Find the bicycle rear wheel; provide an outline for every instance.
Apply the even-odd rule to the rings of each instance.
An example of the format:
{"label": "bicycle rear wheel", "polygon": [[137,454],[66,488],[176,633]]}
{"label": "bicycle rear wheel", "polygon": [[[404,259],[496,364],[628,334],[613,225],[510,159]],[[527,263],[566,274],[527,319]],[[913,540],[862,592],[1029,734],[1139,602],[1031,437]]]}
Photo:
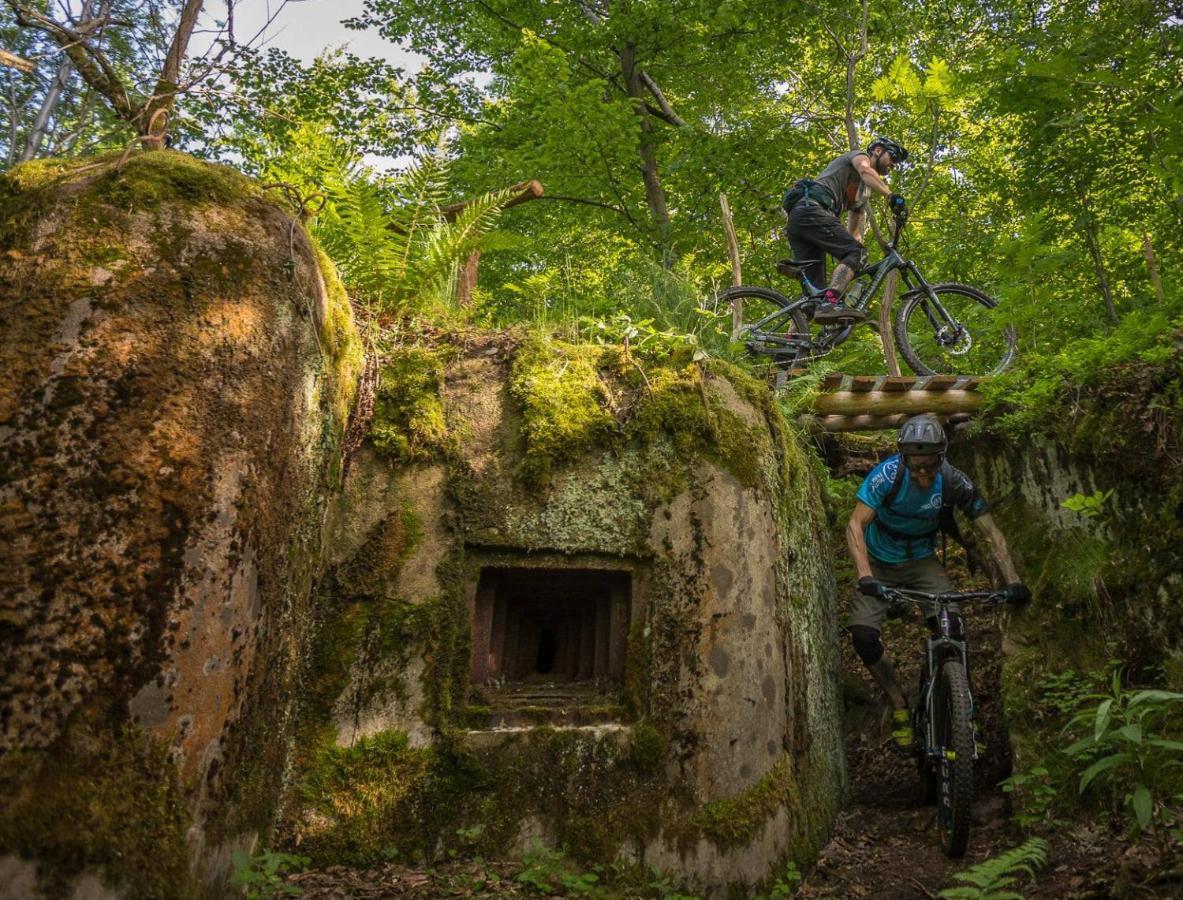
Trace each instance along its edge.
{"label": "bicycle rear wheel", "polygon": [[973,773],[974,746],[971,716],[971,703],[967,673],[960,661],[948,660],[939,668],[934,709],[937,745],[942,754],[938,761],[938,799],[937,822],[942,849],[948,857],[959,857],[964,854],[968,839],[974,790]]}
{"label": "bicycle rear wheel", "polygon": [[741,285],[728,288],[719,295],[719,301],[733,305],[742,304],[741,327],[736,339],[745,343],[751,354],[768,358],[779,366],[788,367],[806,355],[809,339],[809,325],[806,316],[799,310],[788,310],[793,301],[773,289]]}
{"label": "bicycle rear wheel", "polygon": [[923,290],[910,291],[904,298],[894,328],[896,343],[909,366],[917,375],[949,374],[962,375],[991,375],[1000,373],[1014,360],[1016,341],[1015,329],[1006,323],[997,308],[996,302],[977,289],[957,283],[940,283],[931,288],[952,321],[946,319]]}

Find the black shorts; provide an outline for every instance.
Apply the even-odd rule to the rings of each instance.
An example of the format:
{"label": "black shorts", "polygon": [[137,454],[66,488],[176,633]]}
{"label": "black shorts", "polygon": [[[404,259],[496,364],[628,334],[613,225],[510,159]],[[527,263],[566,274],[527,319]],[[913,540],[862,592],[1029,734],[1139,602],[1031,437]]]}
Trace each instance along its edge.
{"label": "black shorts", "polygon": [[866,262],[866,249],[842,224],[838,217],[813,200],[802,200],[794,205],[789,215],[787,235],[794,259],[816,261],[805,269],[805,273],[815,287],[821,288],[826,286],[826,270],[825,257],[827,253],[850,266],[857,272]]}

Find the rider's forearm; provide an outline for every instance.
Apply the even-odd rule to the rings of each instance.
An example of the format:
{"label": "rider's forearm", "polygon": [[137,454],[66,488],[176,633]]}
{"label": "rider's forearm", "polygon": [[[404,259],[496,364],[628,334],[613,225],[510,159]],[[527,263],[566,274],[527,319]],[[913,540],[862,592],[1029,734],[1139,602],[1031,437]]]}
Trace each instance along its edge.
{"label": "rider's forearm", "polygon": [[873,577],[866,547],[864,526],[852,519],[848,524],[846,531],[846,538],[849,552],[855,567],[857,578]]}
{"label": "rider's forearm", "polygon": [[869,188],[884,197],[889,199],[893,193],[890,187],[878,174],[873,171],[865,171],[860,173],[863,181]]}
{"label": "rider's forearm", "polygon": [[1011,558],[1005,538],[988,513],[977,518],[973,523],[975,528],[985,541],[988,547],[991,557],[998,567],[1007,583],[1014,583],[1020,580]]}

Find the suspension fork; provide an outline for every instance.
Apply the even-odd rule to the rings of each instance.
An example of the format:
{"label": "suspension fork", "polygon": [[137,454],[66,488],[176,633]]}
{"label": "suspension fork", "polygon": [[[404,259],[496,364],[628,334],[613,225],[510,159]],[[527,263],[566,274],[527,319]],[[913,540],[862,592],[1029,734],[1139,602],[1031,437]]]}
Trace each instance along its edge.
{"label": "suspension fork", "polygon": [[920,290],[925,294],[927,302],[920,306],[931,327],[938,333],[944,325],[953,326],[960,332],[962,326],[947,311],[930,285],[912,261],[903,261],[900,267],[902,277],[910,292]]}

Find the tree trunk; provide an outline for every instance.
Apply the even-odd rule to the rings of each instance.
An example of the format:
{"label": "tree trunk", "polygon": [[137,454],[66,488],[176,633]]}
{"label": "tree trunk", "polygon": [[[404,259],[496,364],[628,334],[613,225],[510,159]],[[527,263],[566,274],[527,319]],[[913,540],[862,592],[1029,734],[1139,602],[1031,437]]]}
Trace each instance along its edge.
{"label": "tree trunk", "polygon": [[641,134],[638,149],[647,202],[653,222],[657,229],[660,243],[664,248],[669,228],[669,213],[658,170],[655,146],[653,138],[653,128],[645,102],[645,87],[636,64],[636,49],[634,44],[627,44],[619,53],[622,71],[628,94],[633,101],[634,112],[639,117]]}
{"label": "tree trunk", "polygon": [[158,149],[164,146],[167,122],[156,121],[160,112],[164,113],[163,119],[172,113],[175,102],[181,65],[186,55],[189,41],[205,0],[186,0],[179,17],[177,28],[170,45],[154,91],[133,122],[144,139],[143,143],[146,149]]}
{"label": "tree trunk", "polygon": [[891,314],[898,288],[900,277],[899,270],[893,270],[886,276],[884,291],[880,306],[880,315],[879,319],[880,335],[887,372],[889,376],[897,376],[901,375],[898,361],[896,357],[891,325]]}
{"label": "tree trunk", "polygon": [[1112,294],[1104,267],[1103,260],[1095,231],[1095,227],[1091,218],[1087,218],[1082,224],[1083,235],[1092,260],[1099,287],[1105,303],[1107,321],[1111,324],[1116,324],[1118,319]]}
{"label": "tree trunk", "polygon": [[1143,251],[1151,283],[1157,300],[1159,304],[1165,303],[1165,292],[1150,233],[1144,232],[1143,237]]}
{"label": "tree trunk", "polygon": [[[68,57],[64,57],[49,88],[33,125],[27,137],[21,160],[28,161],[35,157],[45,137],[49,121],[53,114],[67,85],[69,76],[73,69]],[[86,0],[80,13],[79,28],[87,25],[92,19],[93,0]]]}
{"label": "tree trunk", "polygon": [[[721,192],[719,197],[722,213],[722,218],[732,271],[732,277],[733,287],[742,284],[742,276],[738,244],[728,200],[726,194]],[[742,297],[732,301],[732,341],[738,338],[743,318],[743,306]]]}

